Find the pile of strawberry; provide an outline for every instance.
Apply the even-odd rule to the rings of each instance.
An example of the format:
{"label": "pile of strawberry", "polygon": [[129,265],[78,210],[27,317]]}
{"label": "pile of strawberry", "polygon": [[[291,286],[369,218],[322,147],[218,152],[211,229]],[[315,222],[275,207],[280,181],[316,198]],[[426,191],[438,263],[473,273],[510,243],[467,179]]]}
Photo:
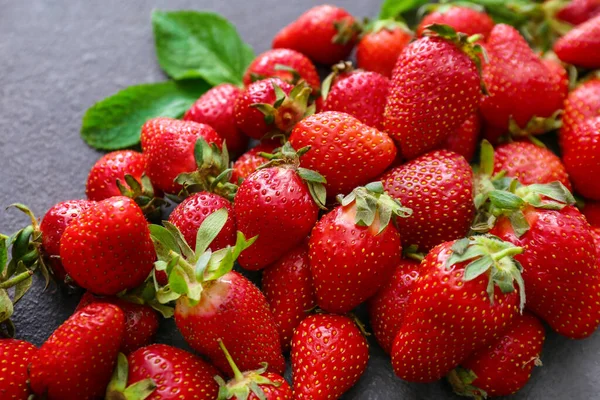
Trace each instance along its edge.
{"label": "pile of strawberry", "polygon": [[[9,318],[13,304],[28,290],[34,270],[59,282],[87,290],[75,312],[40,348],[16,339],[0,339],[0,398],[26,400],[30,394],[49,399],[336,399],[353,386],[364,372],[369,359],[368,330],[389,356],[396,376],[409,382],[432,382],[447,377],[456,393],[475,398],[509,395],[524,387],[539,359],[545,336],[543,322],[560,334],[576,340],[591,336],[600,324],[600,183],[593,177],[600,173],[600,80],[593,70],[600,68],[600,14],[600,2],[575,0],[553,16],[576,26],[554,43],[554,56],[540,56],[514,27],[494,21],[481,9],[444,4],[423,18],[413,35],[401,22],[386,20],[363,25],[343,9],[326,5],[312,8],[278,33],[270,50],[258,56],[245,72],[243,88],[223,83],[206,92],[180,120],[163,117],[148,120],[141,129],[141,152],[126,150],[105,154],[93,167],[87,180],[87,200],[67,200],[52,207],[39,223],[27,206],[14,205],[31,216],[31,225],[10,236],[0,236],[0,296],[4,333],[15,333]],[[161,318],[171,318],[196,355],[152,341]],[[545,147],[539,138],[557,131],[562,159]],[[242,270],[262,271],[261,289],[233,267],[237,261]],[[333,66],[332,72],[322,83],[313,62]],[[365,303],[370,323],[364,326],[352,311]],[[288,351],[291,356],[292,387],[282,376]],[[357,70],[346,60],[356,44]],[[177,204],[166,220],[160,222],[168,202]],[[479,164],[469,165],[479,147]],[[570,79],[567,70],[579,73],[579,80]],[[583,197],[577,205],[571,189]]]}

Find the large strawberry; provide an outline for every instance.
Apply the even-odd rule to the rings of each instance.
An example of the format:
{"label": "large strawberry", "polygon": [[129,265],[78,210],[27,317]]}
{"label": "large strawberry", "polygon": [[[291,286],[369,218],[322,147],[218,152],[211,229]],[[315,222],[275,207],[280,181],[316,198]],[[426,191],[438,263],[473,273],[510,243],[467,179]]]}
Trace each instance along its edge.
{"label": "large strawberry", "polygon": [[136,179],[139,180],[144,172],[144,154],[130,150],[122,150],[113,152],[106,154],[97,161],[91,169],[87,179],[86,190],[86,194],[89,200],[98,201],[114,196],[120,196],[121,192],[118,187],[116,181],[120,180],[124,182],[125,174],[129,174]]}
{"label": "large strawberry", "polygon": [[571,126],[561,134],[561,148],[563,155],[563,161],[575,189],[579,193],[587,198],[595,200],[600,200],[600,182],[596,179],[600,174],[600,163],[598,159],[600,152],[600,114],[599,116],[585,120]]}
{"label": "large strawberry", "polygon": [[294,388],[294,400],[316,400],[337,399],[357,382],[365,370],[369,356],[368,344],[361,331],[349,317],[335,315],[322,314],[306,317],[294,332],[291,354],[292,372]]}
{"label": "large strawberry", "polygon": [[309,243],[309,254],[312,278],[319,307],[328,312],[342,314],[351,310],[376,293],[380,286],[391,277],[394,269],[400,262],[402,254],[401,238],[395,226],[396,218],[410,216],[410,211],[386,194],[380,182],[376,182],[363,187],[356,188],[352,193],[339,200],[342,204],[327,214],[317,223],[312,231]]}
{"label": "large strawberry", "polygon": [[448,5],[437,6],[434,11],[424,17],[419,24],[416,31],[418,36],[423,36],[423,33],[429,25],[436,24],[442,24],[450,26],[457,32],[461,32],[469,36],[480,34],[485,41],[495,25],[491,17],[484,12],[471,7]]}
{"label": "large strawberry", "polygon": [[407,163],[392,169],[382,176],[381,180],[386,191],[404,205],[413,210],[413,214],[407,218],[398,221],[398,227],[404,246],[417,245],[421,251],[426,251],[443,242],[463,237],[468,233],[474,215],[473,194],[473,175],[470,166],[462,156],[447,150],[437,150],[421,156]]}
{"label": "large strawberry", "polygon": [[600,68],[600,14],[577,26],[556,41],[553,49],[556,54],[563,62],[590,69]]}
{"label": "large strawberry", "polygon": [[559,19],[565,21],[574,25],[578,25],[600,14],[600,0],[572,0],[566,4],[560,9],[556,15]]}
{"label": "large strawberry", "polygon": [[4,399],[23,400],[27,400],[31,392],[27,382],[28,378],[28,365],[33,356],[37,353],[38,349],[32,344],[25,341],[13,339],[0,339],[0,398]]}
{"label": "large strawberry", "polygon": [[33,357],[29,369],[30,385],[33,392],[50,400],[94,400],[103,396],[117,360],[118,350],[123,338],[125,316],[122,311],[115,305],[103,303],[95,303],[77,311],[53,333]]}
{"label": "large strawberry", "polygon": [[300,121],[294,129],[290,138],[290,142],[295,149],[311,145],[311,150],[301,158],[301,166],[316,171],[325,177],[329,196],[333,197],[339,194],[347,194],[356,187],[365,184],[383,172],[394,161],[397,151],[393,142],[388,135],[374,128],[366,126],[357,119],[345,113],[331,111],[315,114]]}
{"label": "large strawberry", "polygon": [[267,163],[268,159],[264,158],[260,153],[272,153],[277,146],[272,143],[261,143],[240,156],[234,163],[232,169],[233,169],[231,179],[232,182],[237,183],[245,179],[262,165]]}
{"label": "large strawberry", "polygon": [[60,241],[60,257],[67,273],[78,285],[96,294],[113,295],[125,290],[134,288],[141,284],[149,275],[155,258],[147,222],[141,209],[133,200],[122,196],[116,196],[99,202],[81,213],[79,217],[67,226]]}
{"label": "large strawberry", "polygon": [[395,373],[402,379],[413,382],[432,382],[444,376],[475,350],[497,339],[519,313],[526,301],[520,266],[512,257],[524,250],[492,236],[476,236],[472,238],[443,243],[430,251],[422,262],[418,280],[413,285],[403,323],[395,338],[392,350],[392,363]]}
{"label": "large strawberry", "polygon": [[592,79],[583,83],[569,94],[565,103],[565,109],[563,119],[563,127],[561,128],[559,138],[561,143],[564,147],[563,139],[566,132],[573,126],[584,120],[600,115],[600,79]]}
{"label": "large strawberry", "polygon": [[356,41],[358,28],[355,19],[344,9],[330,5],[320,5],[307,11],[296,20],[278,32],[273,40],[272,47],[293,49],[305,55],[315,62],[330,65],[347,58],[353,48]]}
{"label": "large strawberry", "polygon": [[357,46],[356,54],[357,66],[363,70],[376,72],[391,79],[393,70],[399,55],[413,37],[412,33],[405,24],[390,20],[384,20],[382,21],[377,21],[369,31],[364,33]]}
{"label": "large strawberry", "polygon": [[[471,115],[479,104],[481,93],[480,79],[478,71],[480,60],[475,51],[477,47],[471,45],[464,34],[457,34],[449,27],[441,25],[432,25],[427,30],[431,35],[416,40],[407,46],[400,55],[393,75],[384,118],[385,131],[399,144],[402,156],[411,159],[437,147]],[[446,68],[451,62],[454,68]]]}
{"label": "large strawberry", "polygon": [[447,137],[445,141],[440,147],[441,148],[449,150],[462,155],[467,161],[471,161],[473,159],[479,140],[481,129],[481,119],[478,113],[475,112],[465,120],[461,126],[454,132]]}
{"label": "large strawberry", "polygon": [[313,171],[299,167],[299,159],[309,148],[300,149],[297,154],[288,142],[266,168],[260,169],[252,174],[241,184],[234,201],[235,215],[238,229],[248,237],[259,235],[254,245],[240,255],[239,262],[242,267],[252,270],[261,269],[274,262],[304,239],[317,221],[319,208],[324,206],[325,199],[324,178]]}

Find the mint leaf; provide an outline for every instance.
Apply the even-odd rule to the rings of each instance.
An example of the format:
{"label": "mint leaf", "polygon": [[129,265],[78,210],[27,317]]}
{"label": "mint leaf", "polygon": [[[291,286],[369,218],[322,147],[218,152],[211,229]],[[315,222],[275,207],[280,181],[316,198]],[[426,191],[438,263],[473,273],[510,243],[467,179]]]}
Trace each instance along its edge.
{"label": "mint leaf", "polygon": [[241,40],[234,26],[218,14],[207,12],[183,11],[163,11],[157,10],[152,13],[152,21],[157,55],[160,66],[168,75],[177,80],[192,78],[201,78],[214,85],[226,82],[241,85],[244,72],[254,57],[253,49]]}
{"label": "mint leaf", "polygon": [[170,81],[132,86],[120,91],[114,95],[102,100],[87,110],[84,116],[81,131],[81,136],[88,145],[101,150],[115,150],[133,146],[139,143],[141,126],[149,119],[160,116],[178,118],[205,92],[211,87],[206,82],[195,80],[182,82]]}
{"label": "mint leaf", "polygon": [[420,7],[425,4],[429,3],[429,0],[384,0],[380,10],[379,19],[393,19],[399,16],[404,13],[415,9]]}

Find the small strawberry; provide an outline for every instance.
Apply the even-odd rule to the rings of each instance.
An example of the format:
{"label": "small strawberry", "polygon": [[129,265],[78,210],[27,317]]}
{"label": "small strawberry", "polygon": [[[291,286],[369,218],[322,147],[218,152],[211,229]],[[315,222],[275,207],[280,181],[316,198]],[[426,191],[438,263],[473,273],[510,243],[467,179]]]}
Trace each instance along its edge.
{"label": "small strawberry", "polygon": [[563,161],[575,189],[579,193],[585,197],[594,200],[600,200],[600,183],[596,178],[600,173],[600,163],[597,158],[600,153],[600,115],[586,120],[572,126],[561,134],[561,150],[563,154]]}
{"label": "small strawberry", "polygon": [[324,314],[310,316],[303,320],[294,333],[292,343],[291,358],[294,394],[294,400],[316,400],[337,399],[354,385],[365,371],[369,357],[369,351],[367,342],[362,333],[353,320],[344,316]]}
{"label": "small strawberry", "polygon": [[340,200],[341,205],[324,216],[313,228],[309,243],[309,255],[312,278],[318,304],[321,309],[332,313],[343,314],[350,311],[370,297],[392,276],[394,268],[400,263],[402,253],[401,238],[395,226],[396,216],[405,217],[410,215],[410,210],[403,208],[401,204],[385,194],[379,181],[363,187],[356,188],[352,193]]}
{"label": "small strawberry", "polygon": [[232,155],[239,155],[246,149],[248,142],[248,138],[238,129],[234,115],[234,109],[235,101],[243,91],[235,85],[225,83],[216,86],[204,93],[191,107],[185,114],[183,119],[187,121],[191,121],[204,124],[211,126],[226,143],[228,149]]}
{"label": "small strawberry", "polygon": [[28,399],[31,392],[27,382],[28,378],[28,365],[33,356],[37,353],[38,349],[32,344],[25,341],[13,339],[0,339],[0,398],[10,400],[24,400]]}
{"label": "small strawberry", "polygon": [[90,172],[87,179],[86,190],[86,194],[89,200],[98,201],[111,197],[122,195],[116,183],[117,179],[124,181],[126,173],[139,180],[144,172],[144,157],[142,153],[130,150],[122,150],[113,152],[106,154],[95,163]]}
{"label": "small strawberry", "polygon": [[149,275],[155,258],[147,222],[140,207],[131,199],[121,196],[116,196],[99,202],[81,213],[79,217],[67,226],[60,241],[60,257],[67,273],[78,285],[96,294],[113,295],[125,290],[134,288],[141,284]]}
{"label": "small strawberry", "polygon": [[291,344],[291,340],[294,330],[303,319],[307,316],[307,312],[317,306],[313,286],[308,255],[308,249],[306,243],[301,243],[282,257],[276,262],[264,270],[262,278],[262,290],[269,304],[279,332],[283,352],[289,351]]}
{"label": "small strawberry", "polygon": [[297,124],[290,137],[290,142],[294,148],[300,148],[311,145],[311,150],[300,159],[302,167],[316,171],[324,176],[327,182],[326,186],[330,197],[340,194],[347,194],[356,187],[365,184],[383,172],[394,161],[397,151],[393,142],[388,135],[374,128],[369,127],[350,115],[344,113],[331,111],[315,114],[304,119]]}
{"label": "small strawberry", "polygon": [[[471,238],[440,244],[428,253],[421,265],[418,279],[413,285],[403,323],[395,338],[392,350],[392,365],[397,376],[411,382],[432,382],[444,376],[475,350],[497,339],[519,313],[519,308],[524,308],[525,294],[519,264],[511,258],[524,250],[492,236],[476,236]],[[516,280],[518,289],[513,285]]]}
{"label": "small strawberry", "polygon": [[556,16],[561,20],[574,25],[578,25],[600,14],[600,0],[572,0],[559,10]]}
{"label": "small strawberry", "polygon": [[544,327],[536,317],[528,313],[517,316],[512,324],[497,341],[476,351],[465,360],[461,362],[461,366],[452,371],[447,377],[456,394],[474,398],[505,396],[513,394],[524,387],[529,379],[534,366],[541,366],[540,355],[545,337]]}
{"label": "small strawberry", "polygon": [[391,79],[393,70],[399,55],[413,37],[412,33],[405,24],[390,20],[382,20],[375,23],[372,29],[364,33],[357,46],[356,56],[358,68],[368,71],[373,71]]}
{"label": "small strawberry", "polygon": [[233,170],[230,182],[237,183],[244,180],[262,165],[267,163],[269,160],[261,156],[260,153],[272,153],[277,146],[271,143],[261,143],[240,156],[233,164]]}
{"label": "small strawberry", "polygon": [[586,201],[582,211],[588,222],[592,227],[600,228],[600,202]]}
{"label": "small strawberry", "polygon": [[398,221],[398,230],[405,246],[416,245],[422,251],[426,251],[443,242],[463,237],[468,233],[474,216],[473,193],[473,175],[470,166],[462,156],[447,150],[436,150],[390,170],[380,178],[387,193],[407,207],[413,210],[412,216]]}
{"label": "small strawberry", "polygon": [[320,5],[307,11],[296,20],[279,31],[273,40],[272,48],[288,48],[302,53],[317,63],[331,65],[347,58],[352,50],[356,42],[358,28],[355,19],[344,9],[330,5]]}
{"label": "small strawberry", "polygon": [[564,145],[563,140],[566,133],[571,127],[577,125],[582,121],[589,118],[600,116],[600,79],[591,79],[570,92],[564,105],[563,126],[560,131],[559,139],[562,147]]}
{"label": "small strawberry", "polygon": [[[449,27],[441,25],[428,26],[428,31],[431,35],[416,40],[407,46],[400,55],[392,79],[384,119],[385,131],[398,143],[403,157],[407,159],[412,159],[439,146],[476,110],[481,94],[480,79],[478,69],[480,62],[475,50],[480,47],[469,44],[465,35],[456,33]],[[446,68],[451,62],[453,69]]]}
{"label": "small strawberry", "polygon": [[600,68],[600,15],[598,15],[577,26],[556,41],[553,50],[561,61],[581,67],[592,69]]}
{"label": "small strawberry", "polygon": [[469,116],[458,129],[447,137],[445,141],[440,147],[441,148],[449,150],[462,155],[467,161],[471,161],[473,158],[478,144],[481,131],[481,120],[477,112]]}
{"label": "small strawberry", "polygon": [[111,304],[95,303],[77,311],[53,333],[33,357],[29,369],[30,385],[33,392],[50,400],[93,400],[103,396],[117,360],[118,350],[123,338],[125,316],[119,308]]}
{"label": "small strawberry", "polygon": [[489,36],[494,26],[494,22],[489,15],[482,11],[469,7],[448,5],[437,6],[434,11],[424,17],[419,24],[416,31],[417,34],[420,38],[429,25],[436,24],[441,24],[450,26],[457,32],[461,32],[469,36],[481,34],[484,40]]}

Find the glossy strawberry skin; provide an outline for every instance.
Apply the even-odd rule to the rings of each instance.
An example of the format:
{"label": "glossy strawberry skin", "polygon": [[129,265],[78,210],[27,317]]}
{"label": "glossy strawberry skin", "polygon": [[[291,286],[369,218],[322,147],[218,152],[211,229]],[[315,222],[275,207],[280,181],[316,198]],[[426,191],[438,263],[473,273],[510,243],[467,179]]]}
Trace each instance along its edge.
{"label": "glossy strawberry skin", "polygon": [[392,77],[384,118],[385,131],[396,141],[404,158],[411,159],[440,146],[475,110],[479,103],[481,94],[480,79],[475,63],[455,45],[439,37],[432,37],[419,38],[408,45],[400,55]]}
{"label": "glossy strawberry skin", "polygon": [[447,25],[453,28],[458,32],[462,32],[470,36],[477,34],[483,35],[483,40],[487,39],[494,26],[493,20],[485,13],[468,7],[453,6],[442,12],[435,11],[425,16],[422,20],[417,28],[416,32],[419,37],[423,36],[423,32],[428,25],[437,24],[442,24]]}
{"label": "glossy strawberry skin", "polygon": [[600,200],[600,183],[597,178],[600,174],[600,164],[598,161],[598,154],[600,154],[600,115],[581,122],[573,126],[565,132],[561,139],[563,158],[564,164],[572,180],[575,191],[587,198],[594,200]]}
{"label": "glossy strawberry skin", "polygon": [[563,125],[560,131],[559,140],[561,146],[565,146],[564,140],[565,138],[565,133],[569,131],[574,126],[591,117],[600,116],[600,79],[591,79],[570,92],[564,106]]}
{"label": "glossy strawberry skin", "polygon": [[409,259],[403,259],[399,263],[390,279],[384,283],[377,293],[368,300],[368,312],[372,330],[375,337],[380,345],[387,354],[391,353],[394,340],[397,333],[402,325],[406,311],[410,292],[419,275],[420,262]]}
{"label": "glossy strawberry skin", "polygon": [[560,99],[564,102],[568,95],[569,91],[569,76],[567,70],[563,66],[560,61],[551,58],[542,59],[543,64],[547,67],[551,75],[551,80],[553,84],[553,89],[556,93],[560,94]]}
{"label": "glossy strawberry skin", "polygon": [[600,202],[586,201],[582,211],[588,222],[592,227],[600,228]]}
{"label": "glossy strawberry skin", "polygon": [[184,296],[178,300],[175,311],[175,323],[187,342],[192,348],[210,359],[215,366],[230,376],[232,371],[218,343],[221,338],[240,370],[258,369],[261,362],[267,362],[270,371],[282,374],[285,367],[276,325],[264,295],[247,279],[236,272],[229,272],[204,289],[200,303],[192,306]]}
{"label": "glossy strawberry skin", "polygon": [[563,62],[590,69],[600,68],[600,14],[577,26],[556,41],[553,49],[556,54]]}
{"label": "glossy strawberry skin", "polygon": [[117,179],[125,184],[124,175],[128,174],[139,180],[144,172],[144,157],[141,153],[130,150],[122,150],[113,152],[106,154],[95,163],[90,172],[87,179],[86,190],[86,194],[89,200],[98,201],[114,196],[119,196],[121,193],[116,184]]}
{"label": "glossy strawberry skin", "polygon": [[557,13],[558,18],[574,25],[578,25],[600,14],[600,0],[572,0]]}
{"label": "glossy strawberry skin", "polygon": [[295,248],[291,250],[276,262],[265,269],[262,278],[262,290],[268,302],[278,329],[283,353],[290,349],[292,336],[295,328],[308,314],[307,312],[316,306],[316,302],[310,269],[307,245],[302,243]]}
{"label": "glossy strawberry skin", "polygon": [[398,220],[398,228],[404,246],[417,245],[421,251],[426,251],[443,242],[463,237],[468,233],[474,216],[473,191],[473,177],[471,168],[463,157],[447,150],[436,150],[390,170],[380,178],[386,191],[391,196],[399,200],[406,207],[411,208],[413,212],[410,217]]}
{"label": "glossy strawberry skin", "polygon": [[[271,372],[267,372],[262,376],[264,376],[277,385],[266,384],[258,386],[264,391],[266,400],[292,400],[294,395],[290,386],[284,378],[280,375]],[[252,391],[247,400],[260,400]]]}
{"label": "glossy strawberry skin", "polygon": [[129,371],[128,386],[145,379],[152,378],[157,384],[157,389],[145,400],[176,400],[184,398],[190,393],[194,394],[194,399],[203,400],[215,400],[219,389],[214,377],[219,373],[214,367],[200,358],[184,350],[163,344],[153,344],[136,350],[128,356]]}
{"label": "glossy strawberry skin", "polygon": [[77,312],[90,304],[95,303],[105,303],[112,304],[120,308],[123,312],[125,316],[125,326],[123,340],[121,344],[120,353],[128,354],[138,349],[151,343],[158,329],[159,321],[157,314],[149,305],[137,304],[115,297],[98,297],[90,292],[86,292],[82,297],[76,309]]}
{"label": "glossy strawberry skin", "polygon": [[37,353],[38,349],[32,344],[25,341],[13,339],[0,339],[0,398],[4,399],[27,400],[31,392],[27,383],[28,377],[28,365],[33,356]]}
{"label": "glossy strawberry skin", "polygon": [[293,74],[288,71],[277,69],[276,66],[285,66],[293,69],[297,72],[301,79],[305,80],[310,87],[316,92],[320,89],[320,79],[316,68],[309,58],[297,51],[290,49],[281,48],[268,50],[257,56],[245,72],[243,79],[244,85],[248,86],[253,82],[252,75],[256,75],[263,79],[272,77],[276,77],[282,80],[293,84],[294,78]]}
{"label": "glossy strawberry skin", "polygon": [[375,223],[369,227],[355,225],[356,206],[352,205],[344,207],[339,206],[321,218],[312,231],[309,243],[309,254],[312,278],[319,307],[328,312],[339,314],[347,313],[376,293],[383,283],[389,280],[395,267],[401,260],[402,248],[399,234],[391,223],[378,234],[379,224]]}
{"label": "glossy strawberry skin", "polygon": [[225,83],[215,86],[202,95],[191,107],[185,114],[183,119],[187,121],[191,121],[204,124],[211,126],[226,143],[227,148],[230,154],[234,156],[241,154],[246,148],[248,143],[248,139],[238,128],[234,116],[234,107],[236,99],[242,93],[241,89],[234,85]]}
{"label": "glossy strawberry skin", "polygon": [[528,208],[523,211],[531,228],[519,238],[515,234],[508,219],[504,217],[500,218],[490,233],[524,248],[524,252],[514,258],[522,264],[527,297],[526,308],[544,320],[558,333],[573,339],[584,338],[592,334],[600,323],[600,272],[597,265],[594,244],[589,225],[581,213],[575,207],[569,206],[559,211]]}
{"label": "glossy strawberry skin", "polygon": [[240,156],[233,164],[233,170],[231,178],[231,182],[236,183],[240,182],[240,179],[244,180],[261,166],[267,162],[268,160],[261,156],[260,153],[272,153],[274,149],[279,146],[271,143],[261,143]]}
{"label": "glossy strawberry skin", "polygon": [[479,143],[479,139],[481,131],[481,120],[477,112],[470,115],[458,129],[447,137],[445,141],[439,148],[450,150],[463,156],[467,161],[471,161],[473,158],[477,147]]}
{"label": "glossy strawberry skin", "polygon": [[86,210],[66,228],[60,242],[60,256],[67,273],[78,285],[96,294],[115,295],[123,290],[137,287],[146,279],[152,269],[156,257],[147,222],[142,211],[134,201],[122,196],[116,196],[96,203],[93,207]]}
{"label": "glossy strawberry skin", "polygon": [[356,118],[366,125],[382,130],[383,128],[383,117],[389,86],[389,79],[384,76],[374,72],[370,72],[356,71],[332,84],[331,88],[328,95],[323,104],[322,111],[337,111],[346,113]]}
{"label": "glossy strawberry skin", "polygon": [[174,182],[175,178],[181,173],[194,171],[197,167],[194,157],[194,147],[197,140],[201,138],[220,147],[222,146],[223,140],[212,127],[206,124],[202,124],[190,121],[182,121],[163,117],[148,120],[142,127],[141,144],[146,160],[145,171],[155,187],[167,193],[178,193],[182,187]]}
{"label": "glossy strawberry skin", "polygon": [[310,232],[317,220],[319,208],[313,199],[306,184],[299,176],[295,170],[288,168],[272,167],[259,170],[250,175],[240,186],[234,201],[234,210],[238,229],[248,238],[259,236],[252,246],[242,252],[238,260],[241,266],[250,270],[259,270],[276,261],[284,254],[302,241]]}
{"label": "glossy strawberry skin", "polygon": [[310,316],[303,320],[294,333],[292,343],[291,358],[295,400],[314,400],[337,399],[355,384],[366,369],[369,353],[367,341],[351,319],[344,316],[322,314]]}
{"label": "glossy strawberry skin", "polygon": [[198,192],[187,198],[177,206],[169,216],[169,222],[176,226],[180,230],[189,246],[194,250],[196,246],[196,238],[198,230],[203,221],[211,214],[220,209],[225,208],[228,213],[227,221],[219,233],[211,243],[209,247],[214,251],[230,246],[234,246],[236,241],[236,226],[233,214],[233,208],[230,202],[221,196],[208,192]]}
{"label": "glossy strawberry skin", "polygon": [[506,171],[507,176],[516,178],[524,185],[539,183],[542,184],[559,181],[571,191],[571,186],[567,172],[559,157],[547,148],[538,146],[528,141],[520,141],[504,144],[499,146],[495,149],[494,160],[494,174],[502,171]]}
{"label": "glossy strawberry skin", "polygon": [[357,46],[356,56],[358,68],[368,71],[376,72],[386,77],[391,78],[393,70],[399,55],[412,38],[412,34],[401,28],[397,27],[393,29],[382,29],[378,31],[368,33],[361,38]]}
{"label": "glossy strawberry skin", "polygon": [[330,65],[340,61],[346,59],[352,50],[356,41],[356,34],[345,44],[334,44],[334,39],[338,32],[333,24],[338,23],[350,26],[356,21],[345,9],[329,5],[322,5],[309,9],[296,20],[279,31],[273,40],[272,47],[293,49],[305,55],[315,62],[323,64]]}
{"label": "glossy strawberry skin", "polygon": [[33,357],[29,368],[30,384],[34,393],[40,396],[46,393],[48,400],[91,400],[103,397],[117,360],[117,356],[124,332],[125,316],[119,308],[111,304],[94,303],[76,312],[56,330]]}
{"label": "glossy strawberry skin", "polygon": [[293,130],[289,140],[293,147],[297,149],[311,145],[311,150],[301,157],[301,166],[318,172],[325,177],[328,197],[332,198],[339,194],[347,194],[356,187],[367,183],[380,174],[394,161],[397,151],[393,142],[388,135],[374,128],[368,127],[355,118],[345,113],[329,111],[315,114],[300,121]]}

